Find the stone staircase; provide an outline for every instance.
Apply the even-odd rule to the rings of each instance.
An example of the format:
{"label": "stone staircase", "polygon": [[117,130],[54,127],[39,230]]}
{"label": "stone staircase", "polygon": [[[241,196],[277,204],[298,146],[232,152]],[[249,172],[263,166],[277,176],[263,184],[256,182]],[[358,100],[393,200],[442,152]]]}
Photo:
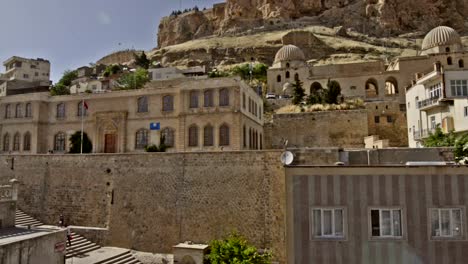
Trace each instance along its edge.
{"label": "stone staircase", "polygon": [[[92,264],[141,264],[132,254],[129,250],[120,249],[119,253],[111,254],[113,253],[108,253],[104,259],[94,257],[95,255],[99,255],[106,252],[106,248],[101,248],[101,246],[88,240],[84,237],[72,231],[72,234],[71,246],[69,246],[67,240],[66,253],[65,258],[68,259],[67,263],[74,258],[79,258],[83,263]],[[43,225],[40,221],[26,214],[17,208],[15,222],[16,226],[23,227],[31,226],[32,227],[39,227]],[[86,258],[89,257],[89,262]],[[113,251],[108,249],[107,249],[107,251]]]}
{"label": "stone staircase", "polygon": [[26,214],[22,211],[18,209],[16,211],[16,215],[15,224],[16,226],[25,227],[29,226],[34,227],[40,226],[44,224],[42,223],[36,219]]}

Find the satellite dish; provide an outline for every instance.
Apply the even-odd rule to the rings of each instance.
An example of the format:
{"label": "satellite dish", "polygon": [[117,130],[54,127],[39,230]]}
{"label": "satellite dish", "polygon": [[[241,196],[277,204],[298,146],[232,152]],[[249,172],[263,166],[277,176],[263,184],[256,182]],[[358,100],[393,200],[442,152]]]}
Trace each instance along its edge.
{"label": "satellite dish", "polygon": [[281,163],[284,165],[288,165],[292,164],[293,160],[294,162],[294,157],[293,153],[289,151],[286,151],[282,153],[280,159],[281,159]]}

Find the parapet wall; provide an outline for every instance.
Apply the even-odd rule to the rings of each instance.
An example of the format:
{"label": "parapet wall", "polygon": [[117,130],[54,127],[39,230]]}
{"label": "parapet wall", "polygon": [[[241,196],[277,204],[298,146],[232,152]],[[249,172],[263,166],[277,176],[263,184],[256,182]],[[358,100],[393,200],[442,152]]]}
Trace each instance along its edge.
{"label": "parapet wall", "polygon": [[278,260],[285,259],[284,203],[284,170],[279,160],[280,152],[276,151],[251,152],[202,153],[178,153],[107,155],[88,155],[84,156],[68,155],[0,156],[0,181],[16,178],[20,181],[18,207],[47,224],[57,224],[60,213],[64,214],[66,222],[72,225],[102,227],[109,229],[108,236],[104,240],[106,245],[137,249],[142,251],[168,253],[172,252],[172,246],[187,240],[204,243],[236,230],[245,235],[260,248],[272,248]]}

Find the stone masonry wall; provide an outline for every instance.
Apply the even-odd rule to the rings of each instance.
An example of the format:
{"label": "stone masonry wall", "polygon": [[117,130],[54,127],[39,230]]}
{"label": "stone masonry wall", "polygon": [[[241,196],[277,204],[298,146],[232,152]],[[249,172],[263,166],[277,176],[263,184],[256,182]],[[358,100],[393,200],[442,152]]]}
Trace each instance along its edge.
{"label": "stone masonry wall", "polygon": [[172,246],[182,241],[206,242],[224,235],[235,229],[261,248],[273,248],[277,260],[285,260],[284,201],[284,171],[279,159],[280,151],[247,152],[200,153],[127,154],[117,155],[45,155],[23,156],[0,156],[0,181],[16,178],[20,180],[18,207],[28,213],[46,223],[55,224],[58,220],[60,213],[64,213],[66,221],[73,225],[104,227],[109,227],[105,245],[132,248],[142,251],[168,253],[172,251]]}
{"label": "stone masonry wall", "polygon": [[337,147],[356,148],[364,146],[364,139],[368,134],[368,125],[367,114],[365,110],[353,110],[351,111],[330,111],[306,113],[282,114],[275,114],[271,123],[264,124],[265,144],[265,148],[270,149],[279,149],[283,148],[282,142],[287,138],[289,147]]}

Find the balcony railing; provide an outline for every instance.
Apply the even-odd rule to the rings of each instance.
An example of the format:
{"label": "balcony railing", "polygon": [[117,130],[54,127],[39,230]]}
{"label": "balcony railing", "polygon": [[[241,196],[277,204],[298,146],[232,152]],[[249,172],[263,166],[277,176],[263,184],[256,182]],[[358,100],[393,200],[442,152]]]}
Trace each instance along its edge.
{"label": "balcony railing", "polygon": [[427,107],[438,104],[440,97],[434,97],[432,98],[427,99],[419,101],[418,102],[418,109],[419,109]]}
{"label": "balcony railing", "polygon": [[419,140],[427,138],[431,134],[435,132],[437,130],[434,128],[430,128],[432,129],[425,129],[413,132],[413,137],[415,140]]}

